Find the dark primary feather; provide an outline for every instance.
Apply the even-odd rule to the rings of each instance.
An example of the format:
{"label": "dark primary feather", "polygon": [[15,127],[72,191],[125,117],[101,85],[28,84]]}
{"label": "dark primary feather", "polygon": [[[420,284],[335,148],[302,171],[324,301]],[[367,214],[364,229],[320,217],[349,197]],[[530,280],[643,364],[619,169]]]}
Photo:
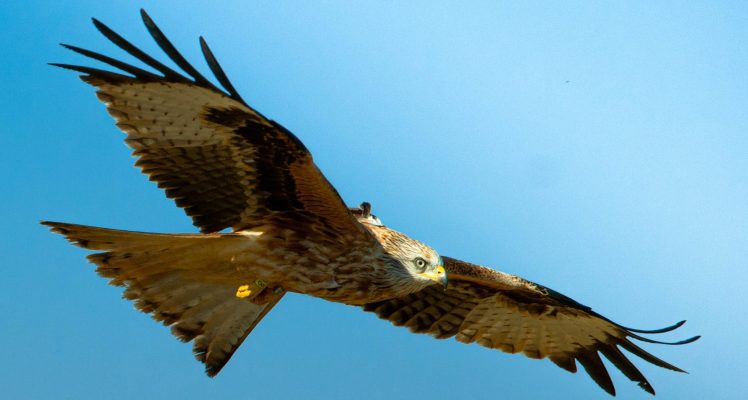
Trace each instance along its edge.
{"label": "dark primary feather", "polygon": [[680,372],[679,368],[656,357],[632,343],[628,337],[654,343],[677,345],[696,341],[699,336],[676,342],[659,342],[634,333],[651,334],[669,332],[683,325],[683,321],[665,328],[652,330],[628,329],[611,321],[578,302],[553,290],[521,278],[443,256],[450,282],[446,290],[431,287],[401,298],[368,304],[363,310],[374,312],[381,318],[390,320],[395,325],[408,327],[414,333],[426,333],[438,338],[456,337],[459,342],[474,343],[512,353],[521,352],[532,358],[547,358],[561,368],[573,373],[577,371],[577,361],[600,387],[613,396],[616,390],[600,357],[601,353],[628,378],[653,395],[654,389],[644,376],[623,353],[619,347],[657,366]]}
{"label": "dark primary feather", "polygon": [[238,93],[238,92],[228,78],[212,52],[204,38],[199,38],[201,49],[210,69],[221,84],[230,94],[232,98],[242,103],[246,104]]}
{"label": "dark primary feather", "polygon": [[[172,44],[145,11],[141,9],[141,16],[146,27],[154,40],[173,62],[193,78],[195,84],[212,90],[221,91],[191,65]],[[92,18],[93,23],[102,34],[119,47],[146,64],[163,74],[163,78],[173,82],[190,82],[184,76],[147,54],[125,39],[99,20]],[[247,106],[226,76],[219,64],[205,43],[204,39],[200,38],[201,47],[211,70],[233,99]],[[89,54],[84,53],[76,48],[75,51],[129,72],[133,69],[146,72],[135,67],[111,58],[81,49]],[[137,78],[149,78],[149,76],[134,74]]]}
{"label": "dark primary feather", "polygon": [[61,44],[63,47],[83,55],[105,63],[131,74],[137,78],[148,81],[149,80],[159,80],[161,77],[148,71],[142,69],[123,62],[101,54],[88,50],[74,46],[65,44]]}
{"label": "dark primary feather", "polygon": [[[220,90],[195,69],[178,51],[153,21],[144,9],[140,9],[141,16],[147,29],[161,49],[183,70],[193,78],[198,85],[211,88],[220,92]],[[218,81],[229,94],[231,98],[247,106],[247,103],[243,100],[226,75],[202,36],[199,40],[203,54],[209,67]]]}
{"label": "dark primary feather", "polygon": [[197,84],[207,87],[214,86],[187,61],[178,51],[143,9],[141,9],[140,12],[144,23],[149,32],[159,46],[179,67],[193,78]]}
{"label": "dark primary feather", "polygon": [[48,63],[50,65],[86,74],[89,76],[95,76],[108,81],[113,82],[121,82],[126,80],[129,78],[128,76],[108,71],[95,68],[76,65],[61,63]]}
{"label": "dark primary feather", "polygon": [[148,65],[162,73],[168,80],[176,82],[185,82],[189,81],[180,74],[147,54],[115,32],[107,26],[96,19],[92,18],[93,23],[100,32],[112,42],[119,47]]}
{"label": "dark primary feather", "polygon": [[633,332],[649,334],[664,333],[672,331],[684,325],[686,321],[682,320],[677,323],[670,326],[658,329],[650,330],[644,330],[625,327],[624,328],[629,331]]}

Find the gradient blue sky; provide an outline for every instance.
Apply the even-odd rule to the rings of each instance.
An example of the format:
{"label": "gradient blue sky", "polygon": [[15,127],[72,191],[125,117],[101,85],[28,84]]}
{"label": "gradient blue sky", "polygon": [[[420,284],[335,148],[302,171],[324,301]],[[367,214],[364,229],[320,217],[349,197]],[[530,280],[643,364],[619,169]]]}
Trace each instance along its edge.
{"label": "gradient blue sky", "polygon": [[[5,347],[0,371],[3,398],[293,398],[325,399],[356,398],[582,399],[607,397],[584,373],[571,375],[550,363],[411,334],[358,309],[290,294],[256,330],[217,379],[207,379],[186,345],[120,298],[121,289],[108,286],[83,259],[84,253],[36,224],[42,218],[128,229],[165,232],[193,232],[189,219],[132,166],[132,160],[109,116],[76,74],[46,66],[47,62],[89,63],[56,45],[61,41],[119,56],[123,55],[91,26],[89,17],[97,17],[134,42],[158,54],[139,19],[138,8],[145,7],[180,50],[204,72],[196,37],[204,34],[240,92],[252,105],[296,133],[312,151],[319,165],[350,205],[369,200],[386,224],[434,246],[441,253],[494,267],[551,286],[625,325],[652,329],[686,318],[689,324],[666,340],[702,334],[703,340],[685,347],[643,346],[691,374],[675,374],[635,360],[663,399],[739,399],[745,392],[748,263],[748,7],[745,2],[630,2],[625,5],[599,2],[470,2],[222,2],[221,7],[194,2],[10,1],[0,3],[2,46],[0,112],[3,196],[2,275],[0,282],[0,340]],[[615,370],[619,399],[642,399],[650,397]]]}

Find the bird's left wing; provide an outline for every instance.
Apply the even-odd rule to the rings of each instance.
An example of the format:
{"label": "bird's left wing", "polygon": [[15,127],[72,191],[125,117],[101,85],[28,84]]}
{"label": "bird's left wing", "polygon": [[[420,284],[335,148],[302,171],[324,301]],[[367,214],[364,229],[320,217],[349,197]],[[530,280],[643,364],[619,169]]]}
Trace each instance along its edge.
{"label": "bird's left wing", "polygon": [[592,378],[608,393],[615,394],[613,383],[599,355],[603,355],[626,376],[648,392],[654,394],[654,390],[644,376],[622,352],[621,348],[661,367],[681,372],[682,370],[650,354],[632,342],[629,337],[650,343],[683,344],[695,341],[698,337],[674,343],[665,343],[646,338],[639,334],[668,332],[682,326],[682,322],[667,328],[650,331],[637,330],[621,326],[596,313],[589,308],[553,290],[518,277],[447,257],[442,257],[450,280],[447,290],[433,286],[405,297],[369,304],[363,307],[396,325],[409,327],[412,332],[429,334],[437,338],[455,337],[459,342],[472,343],[510,353],[522,353],[531,358],[548,358],[558,366],[570,372],[576,372],[576,362],[580,363]]}
{"label": "bird's left wing", "polygon": [[127,134],[126,141],[137,158],[136,165],[188,214],[203,233],[216,232],[228,228],[235,230],[260,229],[269,225],[303,233],[303,237],[310,240],[336,239],[342,236],[362,238],[368,235],[355,220],[336,191],[315,165],[309,152],[299,139],[279,124],[266,118],[244,102],[228,79],[204,40],[200,38],[201,49],[210,68],[222,89],[212,83],[185,60],[145,12],[141,10],[143,21],[157,44],[186,75],[179,73],[150,56],[97,20],[92,20],[99,31],[115,44],[157,72],[152,72],[92,51],[68,45],[63,45],[76,52],[114,67],[121,72],[114,72],[83,66],[64,64],[52,64],[83,73],[82,80],[98,88],[97,95],[117,122],[117,126]]}

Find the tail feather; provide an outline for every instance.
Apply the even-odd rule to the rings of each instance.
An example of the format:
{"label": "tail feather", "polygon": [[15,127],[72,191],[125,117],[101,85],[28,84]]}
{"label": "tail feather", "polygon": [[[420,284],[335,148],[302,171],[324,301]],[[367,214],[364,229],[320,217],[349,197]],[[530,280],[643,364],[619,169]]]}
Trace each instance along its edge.
{"label": "tail feather", "polygon": [[211,234],[207,235],[183,234],[177,235],[133,232],[56,222],[43,221],[52,231],[63,235],[72,243],[85,249],[101,251],[88,256],[89,261],[97,265],[97,273],[110,280],[110,284],[126,287],[122,296],[134,302],[136,307],[171,328],[172,335],[185,342],[193,341],[193,351],[197,359],[205,364],[207,374],[212,377],[219,372],[253,329],[284,295],[282,290],[264,297],[266,303],[258,304],[236,297],[236,287],[219,279],[209,277],[211,264],[219,263],[240,247],[247,240],[233,235]]}
{"label": "tail feather", "polygon": [[124,250],[136,248],[145,248],[177,242],[181,239],[186,238],[193,238],[216,237],[221,235],[169,234],[151,233],[128,231],[59,222],[47,221],[43,221],[40,223],[50,227],[51,231],[64,235],[70,242],[78,246],[91,250],[111,250],[113,249]]}

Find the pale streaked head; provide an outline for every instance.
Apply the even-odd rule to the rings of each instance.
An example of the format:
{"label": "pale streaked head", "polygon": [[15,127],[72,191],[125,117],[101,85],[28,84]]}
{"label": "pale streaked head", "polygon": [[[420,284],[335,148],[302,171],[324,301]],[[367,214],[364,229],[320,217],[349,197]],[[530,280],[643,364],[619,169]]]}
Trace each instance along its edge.
{"label": "pale streaked head", "polygon": [[403,277],[412,279],[415,287],[425,287],[436,283],[446,287],[448,279],[442,260],[438,253],[430,247],[401,233],[382,226],[368,226],[369,230],[374,233],[392,262],[401,271],[408,275]]}

